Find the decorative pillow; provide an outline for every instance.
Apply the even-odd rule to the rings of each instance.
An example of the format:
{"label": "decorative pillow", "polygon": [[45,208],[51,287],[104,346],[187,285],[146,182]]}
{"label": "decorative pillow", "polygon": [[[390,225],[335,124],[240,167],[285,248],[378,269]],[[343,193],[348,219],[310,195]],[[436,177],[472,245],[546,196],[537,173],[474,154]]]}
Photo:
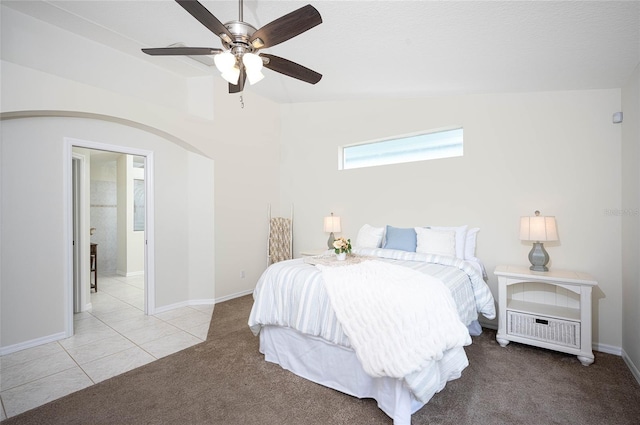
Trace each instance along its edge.
{"label": "decorative pillow", "polygon": [[416,233],[414,228],[399,228],[387,225],[386,228],[386,234],[385,243],[383,248],[388,249],[392,249],[415,252],[417,243]]}
{"label": "decorative pillow", "polygon": [[415,228],[417,236],[417,243],[416,252],[420,253],[433,254],[452,257],[456,257],[456,232],[453,230],[437,230],[426,228]]}
{"label": "decorative pillow", "polygon": [[465,254],[464,259],[476,259],[475,255],[477,239],[477,234],[480,229],[478,228],[473,228],[468,230],[466,237],[465,248]]}
{"label": "decorative pillow", "polygon": [[381,247],[385,229],[384,227],[374,227],[366,224],[361,227],[358,233],[355,246],[359,248],[379,248]]}
{"label": "decorative pillow", "polygon": [[468,225],[461,226],[453,227],[431,226],[428,227],[434,230],[443,230],[447,231],[452,230],[456,232],[455,251],[455,257],[464,260],[465,258],[465,249],[466,237]]}

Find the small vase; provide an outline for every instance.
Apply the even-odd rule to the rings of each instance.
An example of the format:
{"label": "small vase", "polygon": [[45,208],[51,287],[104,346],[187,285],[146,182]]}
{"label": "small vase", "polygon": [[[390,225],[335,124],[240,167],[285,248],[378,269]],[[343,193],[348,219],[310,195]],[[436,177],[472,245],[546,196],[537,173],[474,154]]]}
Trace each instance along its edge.
{"label": "small vase", "polygon": [[336,254],[336,256],[337,260],[342,261],[344,261],[346,258],[346,252],[342,252],[338,254]]}

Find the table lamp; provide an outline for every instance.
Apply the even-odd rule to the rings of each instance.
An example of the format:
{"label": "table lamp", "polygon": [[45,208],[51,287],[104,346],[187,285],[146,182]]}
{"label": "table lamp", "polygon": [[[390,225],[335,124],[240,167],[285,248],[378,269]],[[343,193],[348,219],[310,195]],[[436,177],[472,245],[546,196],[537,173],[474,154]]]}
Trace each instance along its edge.
{"label": "table lamp", "polygon": [[340,217],[334,216],[332,212],[331,215],[324,218],[324,232],[330,233],[328,240],[328,248],[333,250],[333,242],[335,241],[334,232],[341,232],[341,226]]}
{"label": "table lamp", "polygon": [[535,216],[531,216],[521,217],[520,224],[520,240],[527,241],[533,241],[533,246],[528,257],[531,264],[530,270],[535,271],[541,271],[545,272],[549,270],[546,265],[549,263],[549,256],[543,245],[543,242],[552,241],[558,241],[557,227],[555,217],[551,216],[540,216],[540,211],[535,211]]}

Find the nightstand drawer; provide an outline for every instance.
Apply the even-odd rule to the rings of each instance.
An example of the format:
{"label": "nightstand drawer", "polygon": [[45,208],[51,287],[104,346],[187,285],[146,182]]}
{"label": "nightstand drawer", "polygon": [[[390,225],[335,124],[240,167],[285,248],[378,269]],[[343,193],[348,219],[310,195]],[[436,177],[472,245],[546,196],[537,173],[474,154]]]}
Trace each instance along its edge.
{"label": "nightstand drawer", "polygon": [[519,336],[537,340],[579,349],[581,347],[580,336],[580,322],[569,321],[543,316],[534,315],[511,311],[507,310],[507,327],[506,331],[508,335]]}

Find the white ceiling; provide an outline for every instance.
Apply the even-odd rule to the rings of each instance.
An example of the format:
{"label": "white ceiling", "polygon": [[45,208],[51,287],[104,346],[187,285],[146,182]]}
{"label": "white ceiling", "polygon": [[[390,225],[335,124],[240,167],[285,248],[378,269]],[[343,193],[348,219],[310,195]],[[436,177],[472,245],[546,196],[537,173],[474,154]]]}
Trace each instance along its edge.
{"label": "white ceiling", "polygon": [[[314,86],[265,70],[265,80],[246,88],[279,103],[360,99],[375,97],[416,97],[456,94],[610,88],[622,87],[640,61],[640,1],[331,1],[319,0],[297,1],[244,1],[244,21],[258,28],[310,2],[324,18],[322,24],[286,42],[262,51],[284,57],[323,74],[322,80]],[[215,67],[209,67],[187,58],[146,56],[139,49],[143,47],[163,47],[177,42],[196,47],[221,47],[221,41],[172,0],[136,1],[101,0],[69,1],[2,1],[2,4],[186,76],[217,74]],[[202,0],[203,4],[222,22],[239,19],[238,1]]]}

